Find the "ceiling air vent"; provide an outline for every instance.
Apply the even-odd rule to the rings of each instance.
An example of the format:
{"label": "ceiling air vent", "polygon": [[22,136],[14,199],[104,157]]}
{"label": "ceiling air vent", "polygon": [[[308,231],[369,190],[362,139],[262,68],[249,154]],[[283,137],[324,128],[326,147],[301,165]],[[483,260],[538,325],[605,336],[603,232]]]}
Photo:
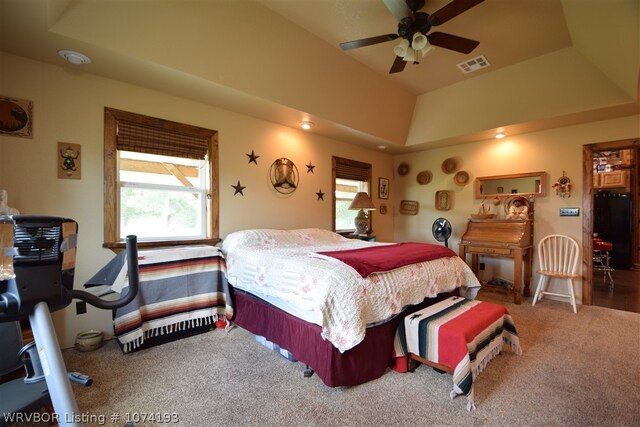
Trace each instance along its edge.
{"label": "ceiling air vent", "polygon": [[483,68],[490,66],[490,64],[486,58],[482,55],[477,57],[461,63],[457,64],[458,67],[464,74],[476,71]]}

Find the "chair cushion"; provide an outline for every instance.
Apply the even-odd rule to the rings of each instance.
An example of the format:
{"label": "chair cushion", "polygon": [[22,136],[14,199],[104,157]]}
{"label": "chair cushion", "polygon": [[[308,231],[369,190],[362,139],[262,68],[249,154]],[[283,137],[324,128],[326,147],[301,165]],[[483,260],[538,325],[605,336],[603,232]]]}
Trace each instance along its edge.
{"label": "chair cushion", "polygon": [[612,251],[613,247],[612,243],[601,241],[602,240],[596,241],[594,240],[593,250],[608,251]]}

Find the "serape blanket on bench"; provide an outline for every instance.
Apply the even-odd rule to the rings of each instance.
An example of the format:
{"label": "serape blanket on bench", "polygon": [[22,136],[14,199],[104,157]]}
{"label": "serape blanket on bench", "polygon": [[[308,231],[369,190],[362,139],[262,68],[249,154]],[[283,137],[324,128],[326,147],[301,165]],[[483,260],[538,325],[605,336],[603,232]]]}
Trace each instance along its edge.
{"label": "serape blanket on bench", "polygon": [[[230,320],[233,316],[233,307],[227,281],[225,260],[219,248],[203,245],[177,248],[169,248],[139,251],[139,291],[135,299],[127,305],[115,311],[114,320],[115,333],[125,353],[132,351],[144,343],[145,339],[197,327],[213,324],[218,320],[225,318]],[[120,289],[127,284],[126,261],[111,288]]]}
{"label": "serape blanket on bench", "polygon": [[[516,329],[508,310],[501,305],[456,297],[451,297],[408,316],[399,324],[394,343],[396,357],[402,357],[412,353],[423,359],[445,366],[453,370],[453,389],[450,394],[451,398],[464,394],[468,399],[467,410],[475,409],[473,394],[473,381],[493,358],[501,352],[503,344],[507,344],[512,352],[522,354]],[[400,371],[406,371],[406,368],[396,368]]]}

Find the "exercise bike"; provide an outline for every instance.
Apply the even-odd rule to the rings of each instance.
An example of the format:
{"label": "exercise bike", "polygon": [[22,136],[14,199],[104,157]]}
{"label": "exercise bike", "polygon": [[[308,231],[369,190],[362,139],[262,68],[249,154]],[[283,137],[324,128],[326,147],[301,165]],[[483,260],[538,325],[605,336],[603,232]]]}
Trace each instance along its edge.
{"label": "exercise bike", "polygon": [[103,299],[87,291],[73,289],[78,225],[72,219],[44,216],[15,215],[11,216],[0,216],[0,323],[28,319],[34,336],[37,358],[46,383],[57,420],[60,425],[82,425],[82,418],[69,380],[86,385],[90,385],[90,378],[81,374],[67,372],[51,318],[51,312],[67,307],[75,298],[101,309],[111,310],[124,306],[134,299],[138,290],[137,236],[127,236],[126,244],[129,284],[128,290],[116,300]]}

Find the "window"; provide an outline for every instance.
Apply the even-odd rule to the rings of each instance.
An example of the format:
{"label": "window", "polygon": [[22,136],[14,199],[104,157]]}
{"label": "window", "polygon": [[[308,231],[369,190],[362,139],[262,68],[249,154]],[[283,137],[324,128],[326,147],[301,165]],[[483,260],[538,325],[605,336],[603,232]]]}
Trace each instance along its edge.
{"label": "window", "polygon": [[151,246],[203,243],[214,243],[218,241],[218,174],[217,135],[215,131],[112,109],[105,108],[105,181],[104,204],[105,218],[104,233],[104,247],[117,248],[124,247],[124,238],[130,234],[136,234],[140,247]]}
{"label": "window", "polygon": [[[357,192],[363,191],[370,194],[371,182],[371,165],[369,164],[343,158],[332,157],[333,183],[333,210],[334,214],[333,223],[333,230],[340,233],[355,232],[354,219],[358,212],[347,210]],[[371,219],[369,224],[371,229]]]}

